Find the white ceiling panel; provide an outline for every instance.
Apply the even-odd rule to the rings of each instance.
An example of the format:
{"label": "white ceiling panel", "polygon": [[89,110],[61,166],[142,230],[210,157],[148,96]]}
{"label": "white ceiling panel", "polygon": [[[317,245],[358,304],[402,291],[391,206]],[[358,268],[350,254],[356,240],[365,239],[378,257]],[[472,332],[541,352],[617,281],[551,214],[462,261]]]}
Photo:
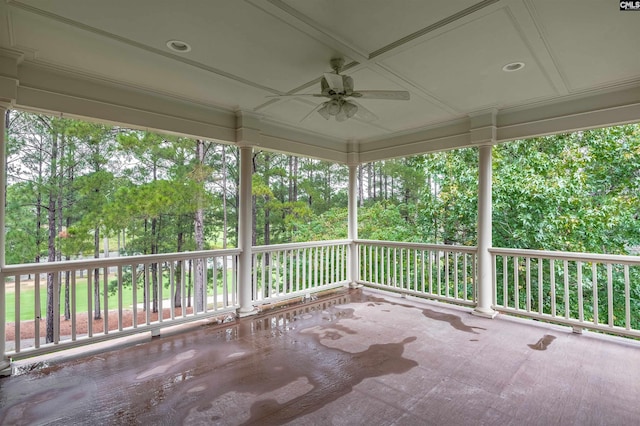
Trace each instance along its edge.
{"label": "white ceiling panel", "polygon": [[[541,30],[555,60],[570,89],[575,90],[584,90],[599,86],[606,86],[638,78],[638,69],[640,69],[640,55],[638,51],[638,42],[640,38],[640,11],[619,11],[618,2],[594,0],[567,0],[561,1],[543,0],[537,1],[531,7],[538,18]],[[572,32],[576,32],[579,36],[572,36]]]}
{"label": "white ceiling panel", "polygon": [[357,48],[362,49],[370,53],[433,24],[478,2],[478,0],[461,0],[438,2],[419,0],[404,0],[400,2],[385,0],[362,0],[354,1],[332,0],[286,0],[283,2],[306,16],[318,26],[336,37]]}
{"label": "white ceiling panel", "polygon": [[[554,90],[538,65],[532,54],[504,10],[499,10],[400,53],[385,60],[384,64],[399,74],[406,77],[455,109],[465,112],[471,112],[481,109],[514,105],[537,99],[554,95]],[[503,65],[517,61],[524,62],[526,66],[521,71],[508,73],[501,70]]]}
{"label": "white ceiling panel", "polygon": [[111,81],[117,81],[139,88],[143,88],[211,104],[214,98],[216,105],[232,109],[250,108],[271,93],[251,89],[234,81],[178,61],[158,55],[73,27],[19,10],[12,13],[14,38],[18,46],[27,46],[34,51],[36,60],[52,64],[57,64],[66,69],[73,69],[82,73]]}
{"label": "white ceiling panel", "polygon": [[[156,0],[148,1],[112,0],[105,2],[74,0],[55,2],[40,0],[27,0],[22,3],[39,8],[55,16],[66,19],[71,26],[81,23],[86,31],[96,31],[113,35],[125,43],[130,42],[175,55],[177,60],[181,60],[181,54],[171,52],[166,45],[167,41],[177,39],[188,43],[193,49],[182,57],[282,92],[305,83],[322,71],[329,70],[328,61],[337,53],[332,49],[244,1],[229,1],[191,0],[183,2]],[[255,63],[263,64],[256,68]]]}

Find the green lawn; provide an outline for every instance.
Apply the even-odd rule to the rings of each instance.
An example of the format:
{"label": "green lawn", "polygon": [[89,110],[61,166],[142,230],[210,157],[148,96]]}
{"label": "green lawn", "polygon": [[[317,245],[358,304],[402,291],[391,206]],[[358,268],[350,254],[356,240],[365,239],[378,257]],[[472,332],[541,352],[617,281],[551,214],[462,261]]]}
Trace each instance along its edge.
{"label": "green lawn", "polygon": [[[35,304],[36,293],[35,289],[31,288],[22,290],[20,296],[20,321],[35,319]],[[87,282],[86,278],[78,278],[76,281],[76,300],[77,312],[87,312],[88,301],[87,292]],[[15,322],[15,294],[12,292],[6,292],[6,316],[7,322]],[[125,310],[133,306],[133,299],[132,288],[130,287],[123,287],[122,298],[122,305]],[[47,301],[46,280],[40,285],[40,303],[41,309],[40,313],[42,317],[46,316],[46,305]],[[118,294],[108,295],[108,310],[118,309]],[[166,281],[163,290],[163,299],[166,300],[171,298],[169,285]],[[137,288],[137,303],[144,303],[142,288]],[[61,293],[61,315],[64,315],[64,286]],[[231,291],[231,272],[228,276],[229,293]],[[222,285],[218,285],[217,292],[218,296],[222,294]],[[101,300],[103,300],[103,288],[101,283]],[[209,288],[209,297],[213,291]],[[170,307],[166,302],[164,307]],[[105,306],[100,306],[102,312]]]}

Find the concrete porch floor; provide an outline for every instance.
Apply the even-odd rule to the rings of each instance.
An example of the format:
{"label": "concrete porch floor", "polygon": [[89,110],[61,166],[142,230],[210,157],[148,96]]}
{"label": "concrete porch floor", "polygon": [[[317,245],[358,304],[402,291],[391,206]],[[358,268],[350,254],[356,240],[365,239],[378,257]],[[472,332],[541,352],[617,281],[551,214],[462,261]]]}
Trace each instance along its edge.
{"label": "concrete porch floor", "polygon": [[468,309],[365,290],[352,290],[312,302],[283,308],[218,326],[207,326],[129,347],[57,363],[0,380],[0,424],[152,424],[157,425],[194,424],[405,425],[628,425],[640,423],[640,342],[588,333],[576,335],[567,328],[501,316],[493,320],[472,316]]}

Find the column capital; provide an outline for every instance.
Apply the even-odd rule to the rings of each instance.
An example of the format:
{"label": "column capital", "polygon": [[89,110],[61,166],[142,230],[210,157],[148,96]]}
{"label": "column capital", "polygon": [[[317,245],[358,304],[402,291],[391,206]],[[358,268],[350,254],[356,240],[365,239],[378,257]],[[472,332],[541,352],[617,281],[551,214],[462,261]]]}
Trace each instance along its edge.
{"label": "column capital", "polygon": [[470,140],[473,145],[492,145],[496,144],[497,138],[497,122],[498,110],[494,108],[482,111],[479,111],[475,113],[469,114],[470,120]]}
{"label": "column capital", "polygon": [[347,143],[347,165],[352,166],[354,165],[357,166],[361,163],[359,159],[359,147],[357,142],[353,140],[349,140]]}
{"label": "column capital", "polygon": [[260,146],[262,134],[261,129],[261,116],[257,114],[245,111],[236,111],[236,143],[239,147],[256,146]]}

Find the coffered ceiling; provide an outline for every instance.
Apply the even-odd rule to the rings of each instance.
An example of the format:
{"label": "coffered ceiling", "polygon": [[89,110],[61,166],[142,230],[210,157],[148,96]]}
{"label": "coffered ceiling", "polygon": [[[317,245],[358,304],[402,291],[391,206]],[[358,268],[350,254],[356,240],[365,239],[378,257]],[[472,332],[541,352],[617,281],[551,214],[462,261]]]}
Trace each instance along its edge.
{"label": "coffered ceiling", "polygon": [[[640,120],[640,57],[636,48],[640,35],[640,11],[621,11],[618,2],[607,0],[398,0],[175,0],[3,0],[0,4],[0,98],[16,106],[123,123],[135,126],[219,139],[347,162],[349,153],[363,161],[607,124]],[[410,101],[363,99],[358,101],[378,117],[370,122],[357,117],[339,123],[315,113],[303,120],[325,98],[305,97],[269,97],[274,95],[319,93],[322,73],[331,71],[329,60],[339,57],[345,60],[344,74],[352,76],[356,89],[410,91]],[[172,51],[167,43],[174,39],[191,47],[189,51]],[[519,62],[525,66],[517,71],[504,71],[503,66]]]}

